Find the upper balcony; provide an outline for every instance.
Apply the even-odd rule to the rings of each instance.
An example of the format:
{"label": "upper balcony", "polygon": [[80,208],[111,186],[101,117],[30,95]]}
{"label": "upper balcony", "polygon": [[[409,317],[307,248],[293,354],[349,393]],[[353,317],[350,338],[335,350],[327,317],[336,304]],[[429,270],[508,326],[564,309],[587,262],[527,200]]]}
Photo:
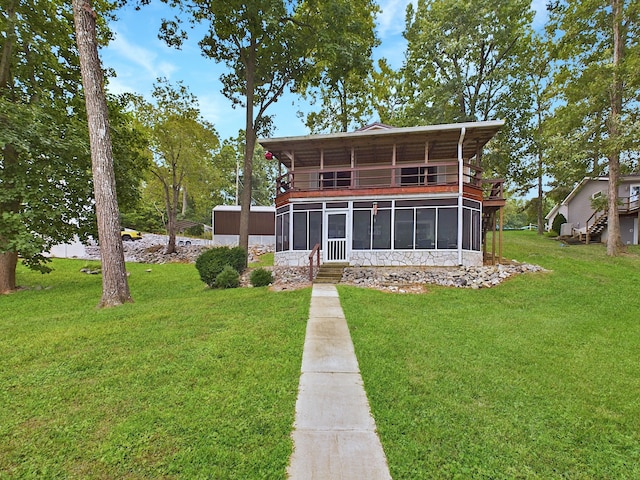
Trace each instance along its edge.
{"label": "upper balcony", "polygon": [[[457,161],[445,161],[447,162],[415,163],[407,163],[395,166],[381,165],[372,165],[353,167],[348,166],[320,169],[301,168],[282,174],[277,178],[276,204],[281,205],[293,198],[348,197],[393,194],[424,194],[457,193],[460,185],[458,179],[459,166]],[[482,200],[482,189],[481,168],[472,164],[464,164],[462,183],[464,193],[468,197]]]}
{"label": "upper balcony", "polygon": [[[278,161],[279,173],[276,196],[276,205],[282,205],[293,198],[384,195],[389,194],[431,194],[458,193],[461,186],[465,196],[479,200],[485,199],[481,163],[483,147],[497,132],[504,122],[495,121],[403,128],[395,128],[379,125],[348,133],[267,139],[260,139],[259,143],[268,151],[268,156]],[[497,198],[502,193],[501,184],[490,187],[487,191]]]}

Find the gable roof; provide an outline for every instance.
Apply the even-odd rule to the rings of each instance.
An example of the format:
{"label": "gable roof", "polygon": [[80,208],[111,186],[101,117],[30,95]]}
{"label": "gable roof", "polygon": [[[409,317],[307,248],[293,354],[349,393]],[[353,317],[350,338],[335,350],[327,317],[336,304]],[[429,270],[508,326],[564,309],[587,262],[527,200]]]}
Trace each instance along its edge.
{"label": "gable roof", "polygon": [[367,125],[366,125],[355,130],[355,132],[365,131],[378,130],[386,130],[395,128],[396,127],[379,122],[374,122],[374,123]]}

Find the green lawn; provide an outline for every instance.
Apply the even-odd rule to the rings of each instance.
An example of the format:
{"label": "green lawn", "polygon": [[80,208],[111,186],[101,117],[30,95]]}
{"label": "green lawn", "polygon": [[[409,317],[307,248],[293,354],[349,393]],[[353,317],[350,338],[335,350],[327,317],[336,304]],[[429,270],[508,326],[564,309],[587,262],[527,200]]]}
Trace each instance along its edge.
{"label": "green lawn", "polygon": [[[283,479],[292,446],[290,437],[311,290],[276,293],[263,288],[205,290],[193,265],[128,265],[134,304],[99,311],[95,307],[100,299],[100,277],[79,273],[83,261],[55,260],[53,274],[44,276],[19,268],[18,283],[33,288],[0,298],[0,478],[198,478]],[[505,256],[544,266],[552,272],[519,276],[496,288],[478,290],[429,287],[429,293],[418,295],[391,294],[345,286],[338,286],[368,394],[394,479],[471,478],[538,478],[605,479],[640,478],[640,295],[640,249],[633,247],[628,255],[610,260],[601,245],[563,247],[530,231],[505,233]]]}
{"label": "green lawn", "polygon": [[290,439],[311,289],[282,293],[269,292],[266,288],[223,290],[206,290],[193,265],[129,265],[131,292],[136,303],[106,310],[95,309],[101,295],[100,277],[79,273],[83,261],[55,260],[53,274],[43,276],[19,267],[18,284],[40,288],[0,297],[0,478],[235,478],[239,479],[282,478],[293,446]]}
{"label": "green lawn", "polygon": [[519,276],[496,288],[481,290],[452,289],[433,287],[425,295],[397,295],[343,286],[339,287],[342,305],[348,319],[366,389],[394,479],[470,478],[509,478],[640,479],[640,259],[638,247],[630,247],[628,255],[613,259],[606,257],[604,245],[562,246],[552,239],[538,238],[534,232],[505,233],[505,256],[545,267],[553,272]]}

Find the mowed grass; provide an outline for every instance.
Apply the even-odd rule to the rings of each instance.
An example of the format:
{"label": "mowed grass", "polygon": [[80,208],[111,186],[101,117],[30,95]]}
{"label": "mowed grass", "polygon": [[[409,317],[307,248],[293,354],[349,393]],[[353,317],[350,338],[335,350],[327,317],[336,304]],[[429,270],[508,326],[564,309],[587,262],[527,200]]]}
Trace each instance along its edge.
{"label": "mowed grass", "polygon": [[310,290],[276,293],[263,288],[207,290],[193,265],[128,265],[130,287],[135,303],[105,310],[95,309],[101,294],[101,276],[79,273],[85,261],[54,260],[54,273],[45,276],[18,268],[18,283],[31,289],[0,297],[0,478],[201,478],[234,479],[283,478],[292,447],[290,432],[293,423]]}
{"label": "mowed grass", "polygon": [[525,262],[538,264],[553,271],[518,276],[495,288],[483,290],[456,289],[432,287],[429,293],[418,295],[398,295],[342,286],[338,288],[343,308],[348,320],[366,390],[394,479],[557,479],[640,479],[640,250],[634,246],[620,258],[608,258],[603,245],[561,247],[558,242],[529,232],[505,233],[505,256]]}

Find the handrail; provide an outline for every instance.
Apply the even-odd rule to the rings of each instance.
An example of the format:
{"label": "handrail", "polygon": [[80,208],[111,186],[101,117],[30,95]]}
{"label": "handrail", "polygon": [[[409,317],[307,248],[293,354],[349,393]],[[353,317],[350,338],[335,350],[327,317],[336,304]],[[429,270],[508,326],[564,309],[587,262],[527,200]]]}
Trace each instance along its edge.
{"label": "handrail", "polygon": [[317,257],[317,264],[318,270],[320,267],[320,243],[317,243],[313,248],[310,253],[309,256],[309,279],[312,283],[314,278],[313,273],[313,257],[315,253]]}
{"label": "handrail", "polygon": [[593,219],[594,219],[594,225],[596,222],[596,218],[597,213],[601,212],[603,210],[597,210],[592,213],[592,215],[586,220],[585,225],[585,241],[587,245],[590,243],[590,230],[589,221]]}
{"label": "handrail", "polygon": [[[277,177],[276,181],[277,189],[276,196],[286,193],[291,190],[302,191],[371,188],[388,188],[408,186],[458,185],[458,161],[440,161],[425,163],[405,163],[393,165],[370,165],[353,167],[349,166],[332,166],[328,168],[297,169],[289,171]],[[480,187],[482,170],[480,166],[471,163],[463,162],[463,183]],[[405,169],[415,169],[415,172],[409,172]]]}

